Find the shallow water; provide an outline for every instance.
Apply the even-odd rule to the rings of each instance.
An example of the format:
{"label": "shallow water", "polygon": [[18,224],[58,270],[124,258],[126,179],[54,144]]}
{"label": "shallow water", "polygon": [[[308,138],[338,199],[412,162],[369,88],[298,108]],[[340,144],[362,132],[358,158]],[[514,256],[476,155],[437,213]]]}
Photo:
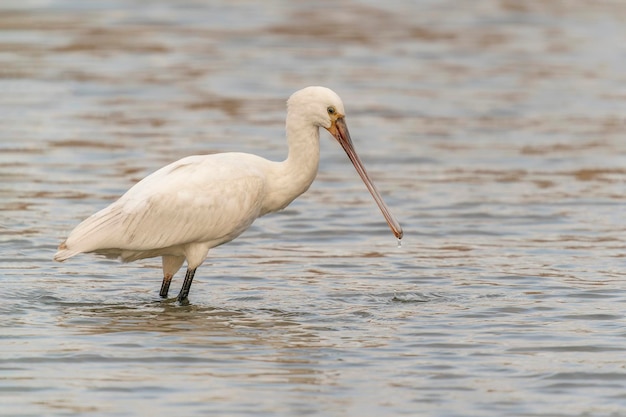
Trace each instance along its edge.
{"label": "shallow water", "polygon": [[[507,0],[386,2],[257,2],[9,1],[0,5],[0,265],[4,297],[0,309],[0,407],[4,416],[116,415],[341,416],[421,415],[438,416],[620,416],[626,414],[626,271],[626,118],[626,4],[618,1],[515,1]],[[128,264],[86,255],[61,264],[50,261],[57,245],[80,220],[108,204],[139,179],[165,164],[185,155],[231,150],[253,152],[275,160],[284,158],[284,102],[291,92],[312,83],[332,87],[343,97],[355,146],[406,232],[400,248],[341,149],[324,136],[320,172],[312,188],[285,211],[260,219],[238,240],[216,249],[197,273],[187,307],[159,300],[160,260]],[[174,294],[182,282],[181,272],[171,285]]]}

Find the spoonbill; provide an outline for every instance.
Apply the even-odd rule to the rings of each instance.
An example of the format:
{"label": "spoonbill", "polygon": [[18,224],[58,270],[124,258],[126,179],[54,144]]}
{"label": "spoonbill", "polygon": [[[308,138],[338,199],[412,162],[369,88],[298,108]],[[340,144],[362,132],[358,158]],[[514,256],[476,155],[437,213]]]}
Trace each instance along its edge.
{"label": "spoonbill", "polygon": [[402,228],[385,203],[369,177],[354,148],[345,120],[344,104],[336,93],[325,87],[313,86],[296,91],[287,101],[286,130],[289,156],[282,162],[273,162],[252,154],[240,153],[223,153],[185,157],[160,169],[138,182],[116,201],[80,223],[60,245],[53,259],[60,262],[81,253],[95,253],[121,259],[126,262],[162,256],[163,280],[159,295],[166,299],[172,278],[187,260],[187,269],[185,279],[177,298],[179,302],[186,302],[196,270],[205,260],[210,249],[235,239],[251,225],[256,218],[282,209],[307,190],[317,174],[319,159],[319,127],[325,128],[341,145],[379,207],[394,235],[400,240],[403,235]]}

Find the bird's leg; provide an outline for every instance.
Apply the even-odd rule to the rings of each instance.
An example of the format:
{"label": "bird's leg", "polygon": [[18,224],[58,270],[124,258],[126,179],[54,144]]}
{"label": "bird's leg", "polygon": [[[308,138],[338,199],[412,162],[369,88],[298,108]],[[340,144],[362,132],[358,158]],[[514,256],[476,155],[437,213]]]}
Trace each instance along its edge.
{"label": "bird's leg", "polygon": [[179,302],[181,302],[187,299],[193,279],[196,270],[195,268],[193,269],[187,269],[186,275],[184,280],[183,285],[177,298]]}
{"label": "bird's leg", "polygon": [[171,281],[173,276],[172,274],[166,274],[163,279],[162,284],[159,295],[163,298],[167,298]]}
{"label": "bird's leg", "polygon": [[166,298],[168,294],[171,281],[173,277],[183,264],[185,258],[184,256],[162,255],[163,275],[163,279],[162,284],[159,295],[163,298]]}

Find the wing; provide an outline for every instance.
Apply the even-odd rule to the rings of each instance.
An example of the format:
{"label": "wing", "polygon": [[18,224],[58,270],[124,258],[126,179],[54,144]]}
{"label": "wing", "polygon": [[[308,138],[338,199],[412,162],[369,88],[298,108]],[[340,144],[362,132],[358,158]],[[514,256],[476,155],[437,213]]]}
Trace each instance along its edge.
{"label": "wing", "polygon": [[246,229],[260,215],[261,211],[268,161],[254,155],[235,153],[187,157],[165,167],[148,176],[127,191],[119,200],[80,223],[60,247],[55,259],[63,260],[78,253],[112,249],[136,251],[146,251],[194,242],[211,242],[214,246],[233,239]]}

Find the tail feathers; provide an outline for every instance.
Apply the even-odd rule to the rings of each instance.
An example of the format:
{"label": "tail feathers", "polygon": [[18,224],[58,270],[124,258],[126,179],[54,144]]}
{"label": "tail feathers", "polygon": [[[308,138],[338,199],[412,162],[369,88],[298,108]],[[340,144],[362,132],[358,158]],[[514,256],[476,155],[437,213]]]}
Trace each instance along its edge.
{"label": "tail feathers", "polygon": [[64,242],[59,245],[57,253],[54,256],[54,260],[58,262],[62,262],[80,253],[80,251],[73,250],[67,247],[66,242]]}

